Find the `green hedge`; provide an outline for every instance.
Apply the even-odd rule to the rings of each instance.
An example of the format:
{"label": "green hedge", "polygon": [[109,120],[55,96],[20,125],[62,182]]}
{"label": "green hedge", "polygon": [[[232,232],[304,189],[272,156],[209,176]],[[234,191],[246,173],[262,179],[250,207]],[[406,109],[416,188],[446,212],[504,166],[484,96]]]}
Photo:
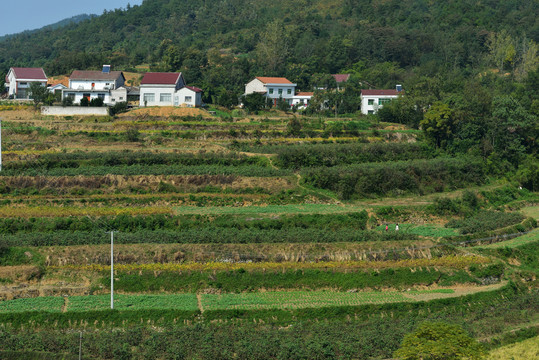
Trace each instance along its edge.
{"label": "green hedge", "polygon": [[[238,243],[242,244],[257,243],[321,243],[344,242],[381,241],[410,240],[415,239],[415,235],[402,232],[383,233],[378,231],[364,231],[352,229],[321,229],[311,228],[265,229],[206,228],[192,229],[183,231],[163,230],[152,231],[146,230],[116,234],[115,241],[124,244],[157,243],[207,244],[212,243],[227,244]],[[64,246],[75,245],[104,244],[110,242],[105,229],[87,232],[83,231],[61,231],[42,233],[20,233],[0,236],[2,242],[10,246],[43,246],[60,245]],[[395,257],[401,256],[396,252]]]}
{"label": "green hedge", "polygon": [[381,162],[432,158],[435,154],[435,150],[422,143],[415,143],[411,144],[403,143],[383,143],[365,144],[353,143],[351,144],[328,144],[306,145],[280,146],[276,148],[277,156],[275,163],[279,167],[298,169],[305,167],[331,167],[340,165],[373,162]]}
{"label": "green hedge", "polygon": [[27,218],[0,218],[0,234],[9,234],[38,232],[45,233],[61,231],[91,231],[98,227],[108,230],[114,230],[122,232],[134,232],[144,230],[171,230],[180,231],[204,228],[256,229],[265,230],[275,230],[301,228],[320,229],[347,229],[365,230],[369,216],[364,210],[360,212],[341,214],[312,214],[282,215],[276,218],[248,218],[231,215],[182,215],[178,216],[166,215],[130,216],[124,215],[113,217],[100,217],[96,219],[85,217]]}
{"label": "green hedge", "polygon": [[[157,277],[153,271],[129,273],[125,272],[118,272],[115,276],[115,289],[122,291],[134,293],[141,292],[158,292],[162,289],[172,292],[195,292],[209,288],[213,288],[226,292],[256,291],[260,289],[306,289],[313,290],[330,288],[342,291],[353,289],[378,288],[390,287],[395,288],[401,288],[416,285],[430,285],[435,284],[446,286],[457,283],[477,282],[476,277],[469,275],[465,270],[457,270],[449,272],[440,271],[430,268],[424,268],[413,272],[408,269],[384,269],[377,271],[354,271],[350,272],[313,270],[262,271],[242,271],[198,272],[182,272],[182,273],[162,271]],[[105,273],[101,281],[104,286],[110,285],[110,277]],[[482,275],[485,270],[481,268],[478,273]]]}
{"label": "green hedge", "polygon": [[493,230],[517,224],[523,221],[525,218],[521,213],[512,213],[496,211],[486,211],[482,210],[458,220],[450,220],[445,226],[449,228],[457,228],[461,234],[470,234]]}
{"label": "green hedge", "polygon": [[437,192],[464,187],[470,185],[478,185],[487,182],[483,161],[478,158],[462,158],[438,158],[430,160],[419,160],[383,163],[379,164],[365,164],[345,166],[337,166],[329,168],[324,167],[308,169],[302,172],[306,184],[316,187],[335,191],[341,198],[346,199],[357,197],[376,195],[398,195],[404,193],[414,193],[419,194]]}

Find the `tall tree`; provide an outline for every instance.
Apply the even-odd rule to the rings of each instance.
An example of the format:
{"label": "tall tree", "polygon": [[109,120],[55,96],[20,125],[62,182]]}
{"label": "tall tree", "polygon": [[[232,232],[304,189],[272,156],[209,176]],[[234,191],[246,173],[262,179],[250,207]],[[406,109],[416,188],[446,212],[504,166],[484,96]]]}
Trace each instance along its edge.
{"label": "tall tree", "polygon": [[448,105],[437,101],[424,115],[423,119],[419,122],[428,139],[430,139],[437,148],[445,147],[450,139],[452,138],[455,125],[455,120],[453,114],[453,112]]}

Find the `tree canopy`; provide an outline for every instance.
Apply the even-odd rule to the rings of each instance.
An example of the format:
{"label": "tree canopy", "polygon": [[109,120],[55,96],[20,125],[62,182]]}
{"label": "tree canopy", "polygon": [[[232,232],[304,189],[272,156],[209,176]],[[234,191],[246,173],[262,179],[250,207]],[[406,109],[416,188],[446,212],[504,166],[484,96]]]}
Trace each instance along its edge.
{"label": "tree canopy", "polygon": [[425,322],[418,327],[415,331],[405,336],[400,348],[393,354],[400,359],[405,360],[458,360],[462,359],[475,360],[483,359],[485,354],[483,347],[474,339],[469,336],[460,326],[451,324],[441,323]]}

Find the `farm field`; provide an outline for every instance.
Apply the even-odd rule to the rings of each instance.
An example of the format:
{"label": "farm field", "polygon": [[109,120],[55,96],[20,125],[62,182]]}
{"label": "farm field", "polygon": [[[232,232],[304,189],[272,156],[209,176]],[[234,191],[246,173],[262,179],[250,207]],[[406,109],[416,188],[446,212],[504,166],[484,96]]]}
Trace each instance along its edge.
{"label": "farm field", "polygon": [[[294,309],[345,306],[356,306],[368,304],[379,304],[430,300],[454,297],[468,294],[496,290],[508,284],[501,283],[494,285],[478,287],[456,288],[444,288],[429,290],[416,290],[400,292],[394,291],[383,291],[371,292],[367,291],[355,292],[313,291],[276,291],[252,293],[228,294],[201,294],[139,295],[116,294],[114,298],[114,308],[118,310],[172,310],[201,311],[241,309],[246,310],[275,309]],[[0,302],[0,313],[26,312],[31,311],[54,312],[83,312],[109,309],[111,300],[109,295],[91,295],[89,296],[38,297],[37,298],[8,300]]]}
{"label": "farm field", "polygon": [[[424,321],[434,320],[458,324],[491,350],[508,343],[507,329],[527,328],[521,337],[532,338],[538,305],[537,281],[539,234],[537,226],[539,194],[489,170],[482,158],[471,155],[456,156],[433,148],[420,130],[359,116],[326,118],[271,111],[256,115],[218,108],[214,115],[202,109],[143,109],[105,117],[45,117],[22,105],[1,105],[3,165],[0,174],[0,356],[20,352],[20,342],[35,344],[25,350],[48,355],[76,356],[80,331],[89,341],[82,345],[87,358],[152,358],[144,350],[151,347],[158,358],[169,358],[176,347],[186,353],[183,340],[190,343],[189,358],[214,359],[218,348],[245,359],[251,343],[268,350],[257,358],[279,358],[272,349],[290,346],[311,359],[324,343],[330,358],[369,358],[355,348],[369,348],[375,359],[391,358],[404,336]],[[110,309],[111,232],[114,239],[115,310]],[[301,129],[291,128],[296,119]],[[364,341],[381,338],[381,343]]]}

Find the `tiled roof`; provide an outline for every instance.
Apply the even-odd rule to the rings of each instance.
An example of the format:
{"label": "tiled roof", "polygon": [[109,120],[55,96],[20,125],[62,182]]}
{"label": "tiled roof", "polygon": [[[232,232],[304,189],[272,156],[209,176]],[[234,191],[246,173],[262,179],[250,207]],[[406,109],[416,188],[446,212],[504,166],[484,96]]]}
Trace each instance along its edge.
{"label": "tiled roof", "polygon": [[298,92],[294,95],[297,96],[313,96],[314,94],[314,92]]}
{"label": "tiled roof", "polygon": [[332,75],[335,79],[337,83],[345,82],[349,80],[350,74],[332,74]]}
{"label": "tiled roof", "polygon": [[42,80],[46,81],[47,77],[44,72],[45,71],[41,68],[24,68],[15,67],[11,68],[15,74],[16,78],[19,80]]}
{"label": "tiled roof", "polygon": [[259,80],[263,83],[268,84],[294,84],[287,79],[282,77],[257,77],[255,78]]}
{"label": "tiled roof", "polygon": [[97,80],[95,81],[104,80],[108,80],[113,81],[117,79],[117,78],[121,76],[123,77],[123,73],[120,71],[112,71],[109,73],[104,73],[101,71],[90,71],[74,70],[70,77],[70,80]]}
{"label": "tiled roof", "polygon": [[148,84],[171,85],[175,85],[179,79],[182,73],[175,73],[155,72],[146,73],[141,81],[140,85]]}
{"label": "tiled roof", "polygon": [[377,89],[370,90],[365,89],[361,90],[361,95],[370,96],[368,95],[375,96],[394,96],[398,95],[403,92],[397,92],[399,91],[393,89],[385,90],[375,90]]}
{"label": "tiled roof", "polygon": [[203,90],[199,88],[191,86],[184,86],[187,88],[195,92],[200,93],[198,92],[203,92]]}

